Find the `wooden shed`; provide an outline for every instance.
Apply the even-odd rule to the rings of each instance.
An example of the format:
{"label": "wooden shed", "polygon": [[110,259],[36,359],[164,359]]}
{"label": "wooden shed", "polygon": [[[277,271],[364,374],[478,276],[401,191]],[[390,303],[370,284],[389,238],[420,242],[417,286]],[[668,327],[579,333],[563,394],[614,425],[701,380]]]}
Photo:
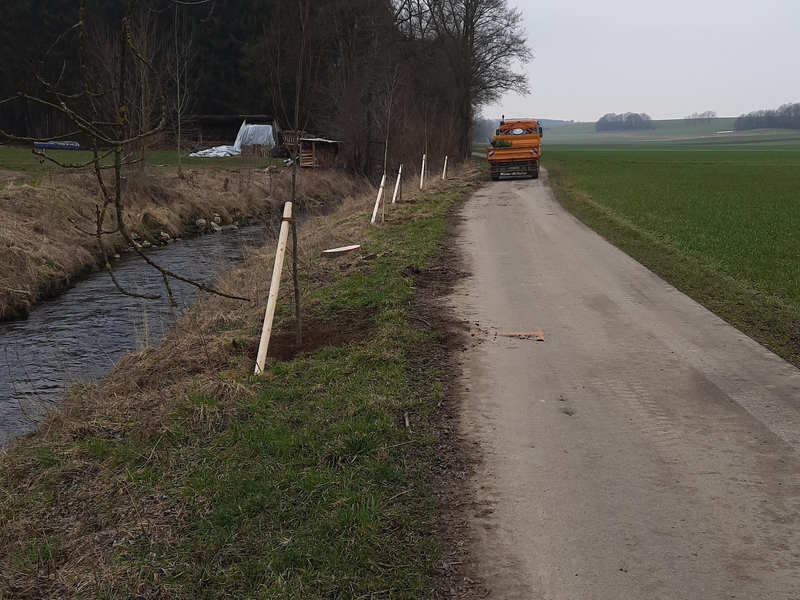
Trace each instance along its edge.
{"label": "wooden shed", "polygon": [[332,168],[336,167],[338,163],[339,149],[341,142],[317,137],[301,137],[300,142],[300,166],[304,168]]}

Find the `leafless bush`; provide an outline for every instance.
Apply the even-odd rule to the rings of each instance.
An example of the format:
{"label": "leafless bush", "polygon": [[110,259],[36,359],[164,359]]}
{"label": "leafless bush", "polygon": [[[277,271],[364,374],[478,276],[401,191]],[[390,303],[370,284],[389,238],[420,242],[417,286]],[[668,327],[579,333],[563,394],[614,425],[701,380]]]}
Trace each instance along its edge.
{"label": "leafless bush", "polygon": [[[171,304],[177,306],[169,280],[181,281],[206,292],[242,300],[246,298],[229,294],[166,269],[143,252],[140,245],[132,238],[126,218],[126,202],[123,183],[123,170],[144,159],[148,139],[164,129],[168,112],[164,91],[153,58],[158,51],[152,47],[151,23],[154,13],[148,0],[128,0],[117,34],[108,38],[104,53],[98,53],[89,38],[86,0],[81,0],[78,22],[63,33],[54,43],[51,49],[73,34],[78,36],[78,61],[81,77],[80,91],[76,93],[67,92],[61,76],[55,82],[44,76],[47,53],[34,72],[43,94],[31,95],[23,89],[16,96],[0,101],[0,106],[18,101],[30,102],[63,115],[71,121],[77,133],[82,133],[90,139],[92,159],[84,164],[66,164],[47,155],[46,150],[35,151],[44,159],[69,169],[93,168],[102,198],[95,207],[95,225],[92,232],[80,230],[96,238],[97,246],[105,252],[105,267],[118,290],[123,294],[144,299],[156,299],[161,296],[140,294],[123,288],[115,277],[104,238],[119,234],[145,262],[160,273]],[[0,137],[25,142],[55,142],[60,138],[37,139],[17,136],[0,130]],[[107,80],[93,74],[91,66],[99,54],[109,76]],[[167,0],[172,5],[201,5],[208,1],[190,2]],[[139,159],[131,155],[130,148],[138,148]],[[109,170],[113,171],[110,180],[103,173]],[[106,159],[113,160],[113,167],[105,164]],[[108,106],[113,106],[113,117]],[[157,112],[157,123],[152,121]]]}

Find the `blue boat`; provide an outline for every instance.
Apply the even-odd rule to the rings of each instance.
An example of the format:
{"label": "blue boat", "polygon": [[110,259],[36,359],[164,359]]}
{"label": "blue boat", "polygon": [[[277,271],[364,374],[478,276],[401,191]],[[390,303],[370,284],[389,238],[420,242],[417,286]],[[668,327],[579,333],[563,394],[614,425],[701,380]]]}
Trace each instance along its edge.
{"label": "blue boat", "polygon": [[80,150],[81,148],[80,143],[75,141],[50,141],[46,142],[34,142],[34,149],[53,150]]}

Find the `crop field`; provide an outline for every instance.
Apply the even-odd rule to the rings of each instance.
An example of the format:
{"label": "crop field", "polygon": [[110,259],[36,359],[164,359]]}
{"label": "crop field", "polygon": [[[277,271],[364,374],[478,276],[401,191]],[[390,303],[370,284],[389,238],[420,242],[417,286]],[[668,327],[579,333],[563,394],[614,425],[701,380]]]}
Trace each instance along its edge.
{"label": "crop field", "polygon": [[647,131],[613,132],[596,132],[594,122],[581,122],[552,125],[546,130],[551,141],[565,138],[589,136],[608,136],[606,135],[633,137],[661,137],[695,135],[712,135],[719,131],[732,130],[735,118],[718,118],[710,121],[687,125],[684,119],[654,120],[656,129]]}
{"label": "crop field", "polygon": [[653,121],[657,129],[645,131],[596,132],[594,123],[575,123],[550,126],[545,132],[544,140],[549,146],[560,147],[602,147],[617,148],[629,146],[644,147],[655,145],[673,148],[718,147],[742,146],[760,149],[800,149],[800,132],[788,130],[759,130],[725,133],[733,130],[735,118],[717,118],[709,122],[688,125],[681,119]]}
{"label": "crop field", "polygon": [[[800,150],[800,131],[774,129],[733,132],[735,118],[718,118],[707,122],[687,125],[684,119],[660,120],[653,121],[657,129],[645,131],[595,131],[595,122],[583,122],[552,125],[546,127],[543,140],[545,146],[551,148],[607,148],[611,149],[634,148],[645,150],[653,147],[677,150],[704,148],[721,149],[733,148],[759,150]],[[485,141],[475,144],[476,150],[481,151],[487,146]]]}
{"label": "crop field", "polygon": [[544,162],[550,173],[559,200],[578,217],[651,269],[749,334],[796,362],[800,361],[800,181],[800,151],[690,149],[666,151],[663,146],[644,149],[546,149]]}

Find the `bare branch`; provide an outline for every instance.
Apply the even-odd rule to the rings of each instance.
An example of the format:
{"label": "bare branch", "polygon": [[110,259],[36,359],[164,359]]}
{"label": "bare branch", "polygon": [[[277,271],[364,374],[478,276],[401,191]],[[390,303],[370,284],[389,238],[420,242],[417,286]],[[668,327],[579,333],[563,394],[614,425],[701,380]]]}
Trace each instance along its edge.
{"label": "bare branch", "polygon": [[111,150],[99,157],[94,157],[90,160],[84,163],[64,163],[47,155],[46,150],[35,149],[31,152],[35,155],[64,169],[71,169],[82,170],[92,165],[97,161],[106,158],[112,154],[114,150]]}
{"label": "bare branch", "polygon": [[[91,232],[80,227],[74,219],[70,218],[69,217],[68,221],[73,224],[74,227],[80,232],[90,236],[96,236],[98,232]],[[107,231],[101,230],[99,235],[113,235],[119,232],[119,228],[111,231]]]}
{"label": "bare branch", "polygon": [[124,295],[135,298],[149,300],[157,300],[161,298],[161,295],[142,294],[130,291],[124,288],[119,282],[115,276],[112,267],[108,261],[106,264],[106,269],[110,276],[117,290]]}
{"label": "bare branch", "polygon": [[179,306],[173,294],[167,275],[164,273],[162,273],[163,282],[167,291],[171,307],[176,308]]}
{"label": "bare branch", "polygon": [[5,130],[0,129],[0,136],[8,138],[10,141],[32,143],[40,142],[44,143],[49,142],[65,140],[76,136],[82,132],[79,130],[62,135],[46,138],[36,138],[21,136],[17,136],[4,131]]}

